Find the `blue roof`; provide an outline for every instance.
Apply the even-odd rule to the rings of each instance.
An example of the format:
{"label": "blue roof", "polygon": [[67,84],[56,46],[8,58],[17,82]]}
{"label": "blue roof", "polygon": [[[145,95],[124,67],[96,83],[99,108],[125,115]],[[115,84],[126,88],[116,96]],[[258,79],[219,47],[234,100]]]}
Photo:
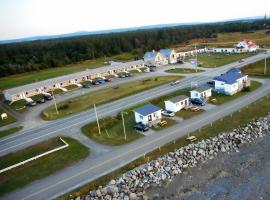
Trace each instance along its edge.
{"label": "blue roof", "polygon": [[160,52],[162,54],[165,56],[169,57],[171,55],[172,51],[171,49],[161,49]]}
{"label": "blue roof", "polygon": [[236,83],[237,80],[247,75],[242,74],[241,71],[235,68],[233,68],[231,69],[224,74],[220,75],[221,76],[214,77],[214,80],[221,81],[227,84],[231,84]]}
{"label": "blue roof", "polygon": [[158,52],[153,51],[155,52],[150,51],[152,52],[146,52],[144,56],[144,57],[151,58],[155,58]]}
{"label": "blue roof", "polygon": [[139,113],[141,115],[146,116],[150,114],[158,111],[162,109],[158,107],[151,104],[146,104],[148,105],[145,105],[133,111]]}

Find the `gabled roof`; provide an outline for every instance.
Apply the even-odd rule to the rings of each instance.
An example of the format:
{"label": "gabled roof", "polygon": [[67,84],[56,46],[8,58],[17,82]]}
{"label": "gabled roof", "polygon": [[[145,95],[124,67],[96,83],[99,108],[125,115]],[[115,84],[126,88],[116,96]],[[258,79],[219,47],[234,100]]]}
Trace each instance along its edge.
{"label": "gabled roof", "polygon": [[197,88],[191,91],[196,91],[200,93],[205,91],[211,89],[210,87],[201,87]]}
{"label": "gabled roof", "polygon": [[147,52],[144,54],[144,58],[149,58],[147,59],[151,58],[155,58],[157,56],[158,52],[152,51],[151,52]]}
{"label": "gabled roof", "polygon": [[226,72],[229,73],[241,73],[241,70],[240,70],[236,68],[231,68],[231,69]]}
{"label": "gabled roof", "polygon": [[224,74],[220,75],[221,76],[214,77],[214,80],[220,81],[225,83],[228,84],[232,84],[234,83],[239,79],[247,75],[241,73],[241,71],[234,68],[235,69],[231,69]]}
{"label": "gabled roof", "polygon": [[164,56],[169,57],[173,51],[174,50],[168,49],[161,49],[159,52],[164,55]]}
{"label": "gabled roof", "polygon": [[158,111],[162,109],[158,107],[151,104],[146,104],[148,105],[145,105],[133,111],[139,113],[141,115],[146,116],[150,114]]}
{"label": "gabled roof", "polygon": [[168,101],[175,103],[177,103],[184,100],[188,99],[189,97],[185,95],[179,95],[181,96],[177,96],[167,100]]}

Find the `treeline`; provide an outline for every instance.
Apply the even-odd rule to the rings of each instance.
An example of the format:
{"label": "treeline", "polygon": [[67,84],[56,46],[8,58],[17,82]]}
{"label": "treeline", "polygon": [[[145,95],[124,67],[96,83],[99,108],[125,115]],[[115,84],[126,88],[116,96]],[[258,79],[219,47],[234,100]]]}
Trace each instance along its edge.
{"label": "treeline", "polygon": [[[48,68],[53,68],[82,61],[84,60],[98,58],[104,56],[110,56],[122,53],[123,52],[130,52],[134,51],[140,57],[142,56],[144,51],[148,50],[164,48],[174,44],[196,38],[207,38],[216,37],[217,33],[232,32],[245,32],[257,30],[266,28],[265,21],[261,20],[250,22],[241,22],[221,23],[183,26],[157,29],[118,33],[98,35],[84,36],[60,39],[47,40],[21,43],[0,45],[0,77],[26,72],[42,70]],[[270,20],[266,23],[270,26]]]}

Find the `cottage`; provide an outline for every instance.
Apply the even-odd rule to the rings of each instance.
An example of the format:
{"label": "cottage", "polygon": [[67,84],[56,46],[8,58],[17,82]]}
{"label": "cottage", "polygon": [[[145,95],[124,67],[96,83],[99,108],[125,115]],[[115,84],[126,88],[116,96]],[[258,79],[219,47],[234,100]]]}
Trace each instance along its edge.
{"label": "cottage", "polygon": [[190,92],[190,98],[193,99],[198,99],[196,98],[203,99],[207,99],[212,96],[212,89],[208,87],[199,87],[201,88],[197,88],[191,91]]}
{"label": "cottage", "polygon": [[239,42],[239,43],[235,45],[236,48],[241,50],[243,52],[253,52],[258,51],[256,50],[260,47],[256,45],[256,43],[248,39],[245,39]]}
{"label": "cottage", "polygon": [[162,109],[158,107],[151,104],[147,104],[135,110],[134,111],[135,115],[135,119],[136,123],[141,123],[150,126],[152,126],[159,123],[160,122],[162,117],[161,115],[161,111]]}
{"label": "cottage", "polygon": [[190,102],[189,101],[189,97],[185,95],[179,95],[181,96],[177,96],[165,101],[165,109],[172,112],[177,112],[186,107],[189,106]]}
{"label": "cottage", "polygon": [[161,49],[160,52],[167,60],[169,64],[172,64],[177,63],[177,55],[175,51],[170,49]]}
{"label": "cottage", "polygon": [[144,62],[148,65],[160,66],[168,64],[168,61],[164,55],[160,53],[153,50],[152,52],[146,52],[144,55]]}
{"label": "cottage", "polygon": [[245,86],[246,87],[250,86],[250,82],[248,78],[248,75],[243,74],[239,69],[233,68],[221,75],[220,76],[214,77],[214,87],[216,92],[221,93],[227,95],[233,95],[238,92],[242,90]]}

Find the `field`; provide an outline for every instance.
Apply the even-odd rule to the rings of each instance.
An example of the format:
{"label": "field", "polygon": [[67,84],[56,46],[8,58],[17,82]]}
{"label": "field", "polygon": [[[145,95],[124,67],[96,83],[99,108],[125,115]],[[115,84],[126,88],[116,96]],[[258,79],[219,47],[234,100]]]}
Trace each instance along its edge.
{"label": "field", "polygon": [[[242,59],[244,59],[253,55],[255,55],[255,53],[249,53],[235,54],[231,54],[213,53],[201,53],[203,54],[198,54],[198,66],[204,67],[208,67],[210,68],[222,66],[230,63],[238,61]],[[191,59],[189,58],[188,58],[186,59]],[[192,59],[194,59],[193,57]]]}
{"label": "field", "polygon": [[[0,127],[10,124],[16,121],[16,119],[11,115],[7,113],[7,114],[8,118],[3,120],[0,119]],[[6,113],[3,109],[0,108],[0,116],[2,113]]]}
{"label": "field", "polygon": [[[89,150],[75,140],[67,137],[62,137],[70,146],[64,149],[54,153],[50,154],[39,159],[13,169],[9,171],[4,172],[0,174],[0,196],[19,188],[24,186],[35,180],[40,179],[47,176],[76,162],[88,156]],[[0,169],[4,168],[22,161],[26,159],[30,158],[39,154],[63,145],[59,139],[60,138],[54,138],[44,142],[34,145],[22,150],[7,155],[0,158]]]}
{"label": "field", "polygon": [[176,48],[177,51],[190,50],[195,48],[194,44],[196,44],[198,48],[204,48],[205,46],[212,47],[224,47],[231,46],[243,39],[251,39],[257,43],[259,45],[270,47],[270,35],[265,33],[268,30],[258,30],[260,31],[256,31],[248,33],[234,32],[236,33],[223,33],[217,34],[217,38],[212,38],[196,39],[185,42],[173,46],[171,47]]}
{"label": "field", "polygon": [[197,73],[204,72],[204,70],[198,69],[197,70],[189,68],[174,68],[176,69],[172,69],[166,70],[166,72],[171,73],[184,73],[182,74]]}
{"label": "field", "polygon": [[0,138],[2,138],[15,133],[21,130],[23,127],[13,127],[15,128],[11,128],[6,130],[0,131]]}
{"label": "field", "polygon": [[[207,126],[191,134],[192,135],[196,135],[198,141],[214,136],[218,135],[219,133],[232,131],[233,129],[246,124],[255,119],[266,116],[270,110],[269,97],[265,97],[253,103],[247,107],[241,110],[241,112],[235,112],[233,115],[225,117],[221,120],[219,120],[213,123],[212,126]],[[107,184],[111,179],[114,179],[120,175],[136,167],[159,157],[175,149],[189,144],[185,137],[183,137],[160,148],[151,152],[144,157],[142,157],[119,169],[109,174],[104,176],[89,184],[88,184],[81,188],[62,198],[60,199],[69,199],[71,194],[73,197],[80,196],[87,193],[91,190],[99,188],[98,186]]]}
{"label": "field", "polygon": [[242,72],[243,72],[250,75],[255,76],[266,77],[270,77],[270,59],[269,57],[266,61],[267,65],[266,66],[266,74],[264,74],[265,62],[265,60],[262,60],[252,64],[246,66],[242,68],[241,67]]}
{"label": "field", "polygon": [[76,64],[69,65],[57,68],[53,68],[35,72],[26,73],[14,75],[2,78],[0,78],[0,91],[5,89],[27,84],[56,77],[73,73],[81,71],[88,69],[96,68],[102,66],[104,66],[104,62],[111,61],[109,60],[120,61],[124,61],[133,60],[135,56],[136,55],[134,55],[130,53],[124,53],[119,55],[110,57],[106,57],[92,60],[87,60],[83,62]]}
{"label": "field", "polygon": [[125,140],[123,128],[123,124],[122,119],[120,114],[119,113],[117,117],[110,117],[104,118],[99,120],[101,132],[101,134],[99,134],[97,124],[96,122],[93,122],[82,127],[82,132],[88,137],[99,143],[109,145],[120,145],[128,143],[142,137],[142,135],[137,132],[132,128],[135,124],[134,114],[131,110],[130,112],[123,114],[124,118],[126,133],[127,139]]}
{"label": "field", "polygon": [[155,87],[168,83],[172,81],[178,80],[182,77],[178,76],[163,76],[159,77],[155,77],[136,81],[134,81],[117,86],[108,88],[93,92],[88,93],[84,95],[59,103],[58,104],[59,115],[57,115],[53,106],[50,107],[43,111],[42,114],[43,119],[48,120],[53,120],[84,111],[93,107],[93,104],[102,104],[122,98],[142,91]]}

